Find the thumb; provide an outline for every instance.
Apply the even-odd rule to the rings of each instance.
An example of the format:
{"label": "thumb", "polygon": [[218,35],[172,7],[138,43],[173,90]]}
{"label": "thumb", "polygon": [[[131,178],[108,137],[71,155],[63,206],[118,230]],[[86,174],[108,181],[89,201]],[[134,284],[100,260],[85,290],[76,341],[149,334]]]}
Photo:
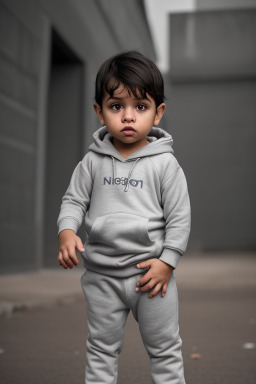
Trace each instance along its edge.
{"label": "thumb", "polygon": [[140,262],[137,264],[135,265],[139,268],[146,268],[151,266],[152,262],[152,260],[150,259],[142,262]]}
{"label": "thumb", "polygon": [[81,238],[77,237],[76,246],[77,248],[80,252],[85,251]]}

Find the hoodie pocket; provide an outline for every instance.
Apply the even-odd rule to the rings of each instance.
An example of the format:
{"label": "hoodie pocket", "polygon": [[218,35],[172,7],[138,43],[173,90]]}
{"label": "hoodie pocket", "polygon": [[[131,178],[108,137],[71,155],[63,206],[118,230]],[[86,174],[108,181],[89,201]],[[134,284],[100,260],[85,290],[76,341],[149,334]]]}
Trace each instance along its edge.
{"label": "hoodie pocket", "polygon": [[87,244],[93,244],[94,249],[100,251],[103,245],[105,254],[118,255],[145,252],[145,248],[149,248],[156,243],[150,239],[148,231],[148,218],[126,213],[115,213],[97,217],[94,222],[87,240]]}

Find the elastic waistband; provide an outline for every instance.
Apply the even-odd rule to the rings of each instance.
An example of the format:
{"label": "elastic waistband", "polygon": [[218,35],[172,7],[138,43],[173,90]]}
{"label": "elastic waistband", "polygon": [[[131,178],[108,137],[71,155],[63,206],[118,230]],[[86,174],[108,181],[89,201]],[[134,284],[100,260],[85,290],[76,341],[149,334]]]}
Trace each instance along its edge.
{"label": "elastic waistband", "polygon": [[131,265],[125,268],[113,268],[105,266],[106,267],[101,267],[97,266],[95,269],[95,265],[89,265],[84,259],[84,267],[89,270],[110,276],[118,277],[120,278],[124,278],[143,273],[143,272],[147,272],[149,268],[137,268],[136,265]]}

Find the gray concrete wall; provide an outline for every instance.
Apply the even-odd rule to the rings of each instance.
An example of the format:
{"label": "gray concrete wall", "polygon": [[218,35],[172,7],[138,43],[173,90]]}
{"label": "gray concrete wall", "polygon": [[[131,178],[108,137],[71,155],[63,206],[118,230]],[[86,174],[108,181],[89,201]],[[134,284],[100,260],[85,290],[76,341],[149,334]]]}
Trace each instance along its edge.
{"label": "gray concrete wall", "polygon": [[168,106],[167,110],[169,126],[174,138],[174,147],[176,155],[184,169],[188,179],[192,208],[192,228],[189,246],[190,250],[235,250],[256,249],[256,205],[255,201],[256,189],[256,153],[255,149],[256,133],[256,10],[238,10],[234,11],[204,12],[171,15],[171,71],[167,84]]}
{"label": "gray concrete wall", "polygon": [[[0,134],[0,200],[1,204],[0,215],[0,227],[1,239],[0,246],[1,272],[36,269],[48,264],[45,259],[46,241],[50,241],[53,264],[57,261],[57,232],[53,233],[50,240],[46,235],[46,228],[54,225],[56,231],[56,216],[53,224],[55,213],[49,216],[49,210],[53,202],[48,200],[59,201],[70,179],[70,172],[54,163],[52,168],[57,167],[59,181],[55,183],[60,187],[53,198],[49,192],[54,189],[51,181],[54,175],[49,176],[49,165],[46,158],[54,152],[53,148],[59,146],[58,155],[68,157],[71,169],[87,150],[92,138],[92,134],[99,126],[92,107],[95,76],[101,63],[111,55],[123,50],[137,49],[154,60],[155,55],[141,0],[133,0],[128,2],[115,0],[108,1],[52,0],[0,0],[0,113],[1,117]],[[52,27],[65,43],[75,60],[80,63],[80,71],[75,70],[76,63],[72,63],[73,69],[69,71],[65,90],[73,89],[73,96],[81,118],[69,123],[77,127],[69,127],[80,137],[79,142],[73,149],[74,156],[62,142],[57,130],[52,135],[51,150],[47,141],[49,137],[49,127],[56,127],[49,103],[52,99],[60,108],[65,106],[63,92],[57,91],[57,81],[52,85],[53,65],[51,61],[52,47]],[[76,87],[78,76],[81,76],[81,90]],[[66,118],[62,133],[67,132],[68,122]],[[81,91],[81,100],[79,104],[78,95]]]}

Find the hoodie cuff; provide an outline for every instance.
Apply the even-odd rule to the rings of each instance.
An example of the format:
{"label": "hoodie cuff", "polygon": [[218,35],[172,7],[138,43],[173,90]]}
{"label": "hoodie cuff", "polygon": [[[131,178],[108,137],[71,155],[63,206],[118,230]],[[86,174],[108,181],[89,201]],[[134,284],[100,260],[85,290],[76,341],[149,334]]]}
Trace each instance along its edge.
{"label": "hoodie cuff", "polygon": [[76,234],[79,226],[79,222],[78,224],[77,220],[69,218],[66,218],[61,220],[58,228],[58,234],[59,236],[60,232],[66,229],[72,229]]}
{"label": "hoodie cuff", "polygon": [[158,258],[162,261],[170,265],[175,269],[177,266],[180,259],[181,255],[179,252],[172,249],[166,248],[165,247],[160,257]]}

